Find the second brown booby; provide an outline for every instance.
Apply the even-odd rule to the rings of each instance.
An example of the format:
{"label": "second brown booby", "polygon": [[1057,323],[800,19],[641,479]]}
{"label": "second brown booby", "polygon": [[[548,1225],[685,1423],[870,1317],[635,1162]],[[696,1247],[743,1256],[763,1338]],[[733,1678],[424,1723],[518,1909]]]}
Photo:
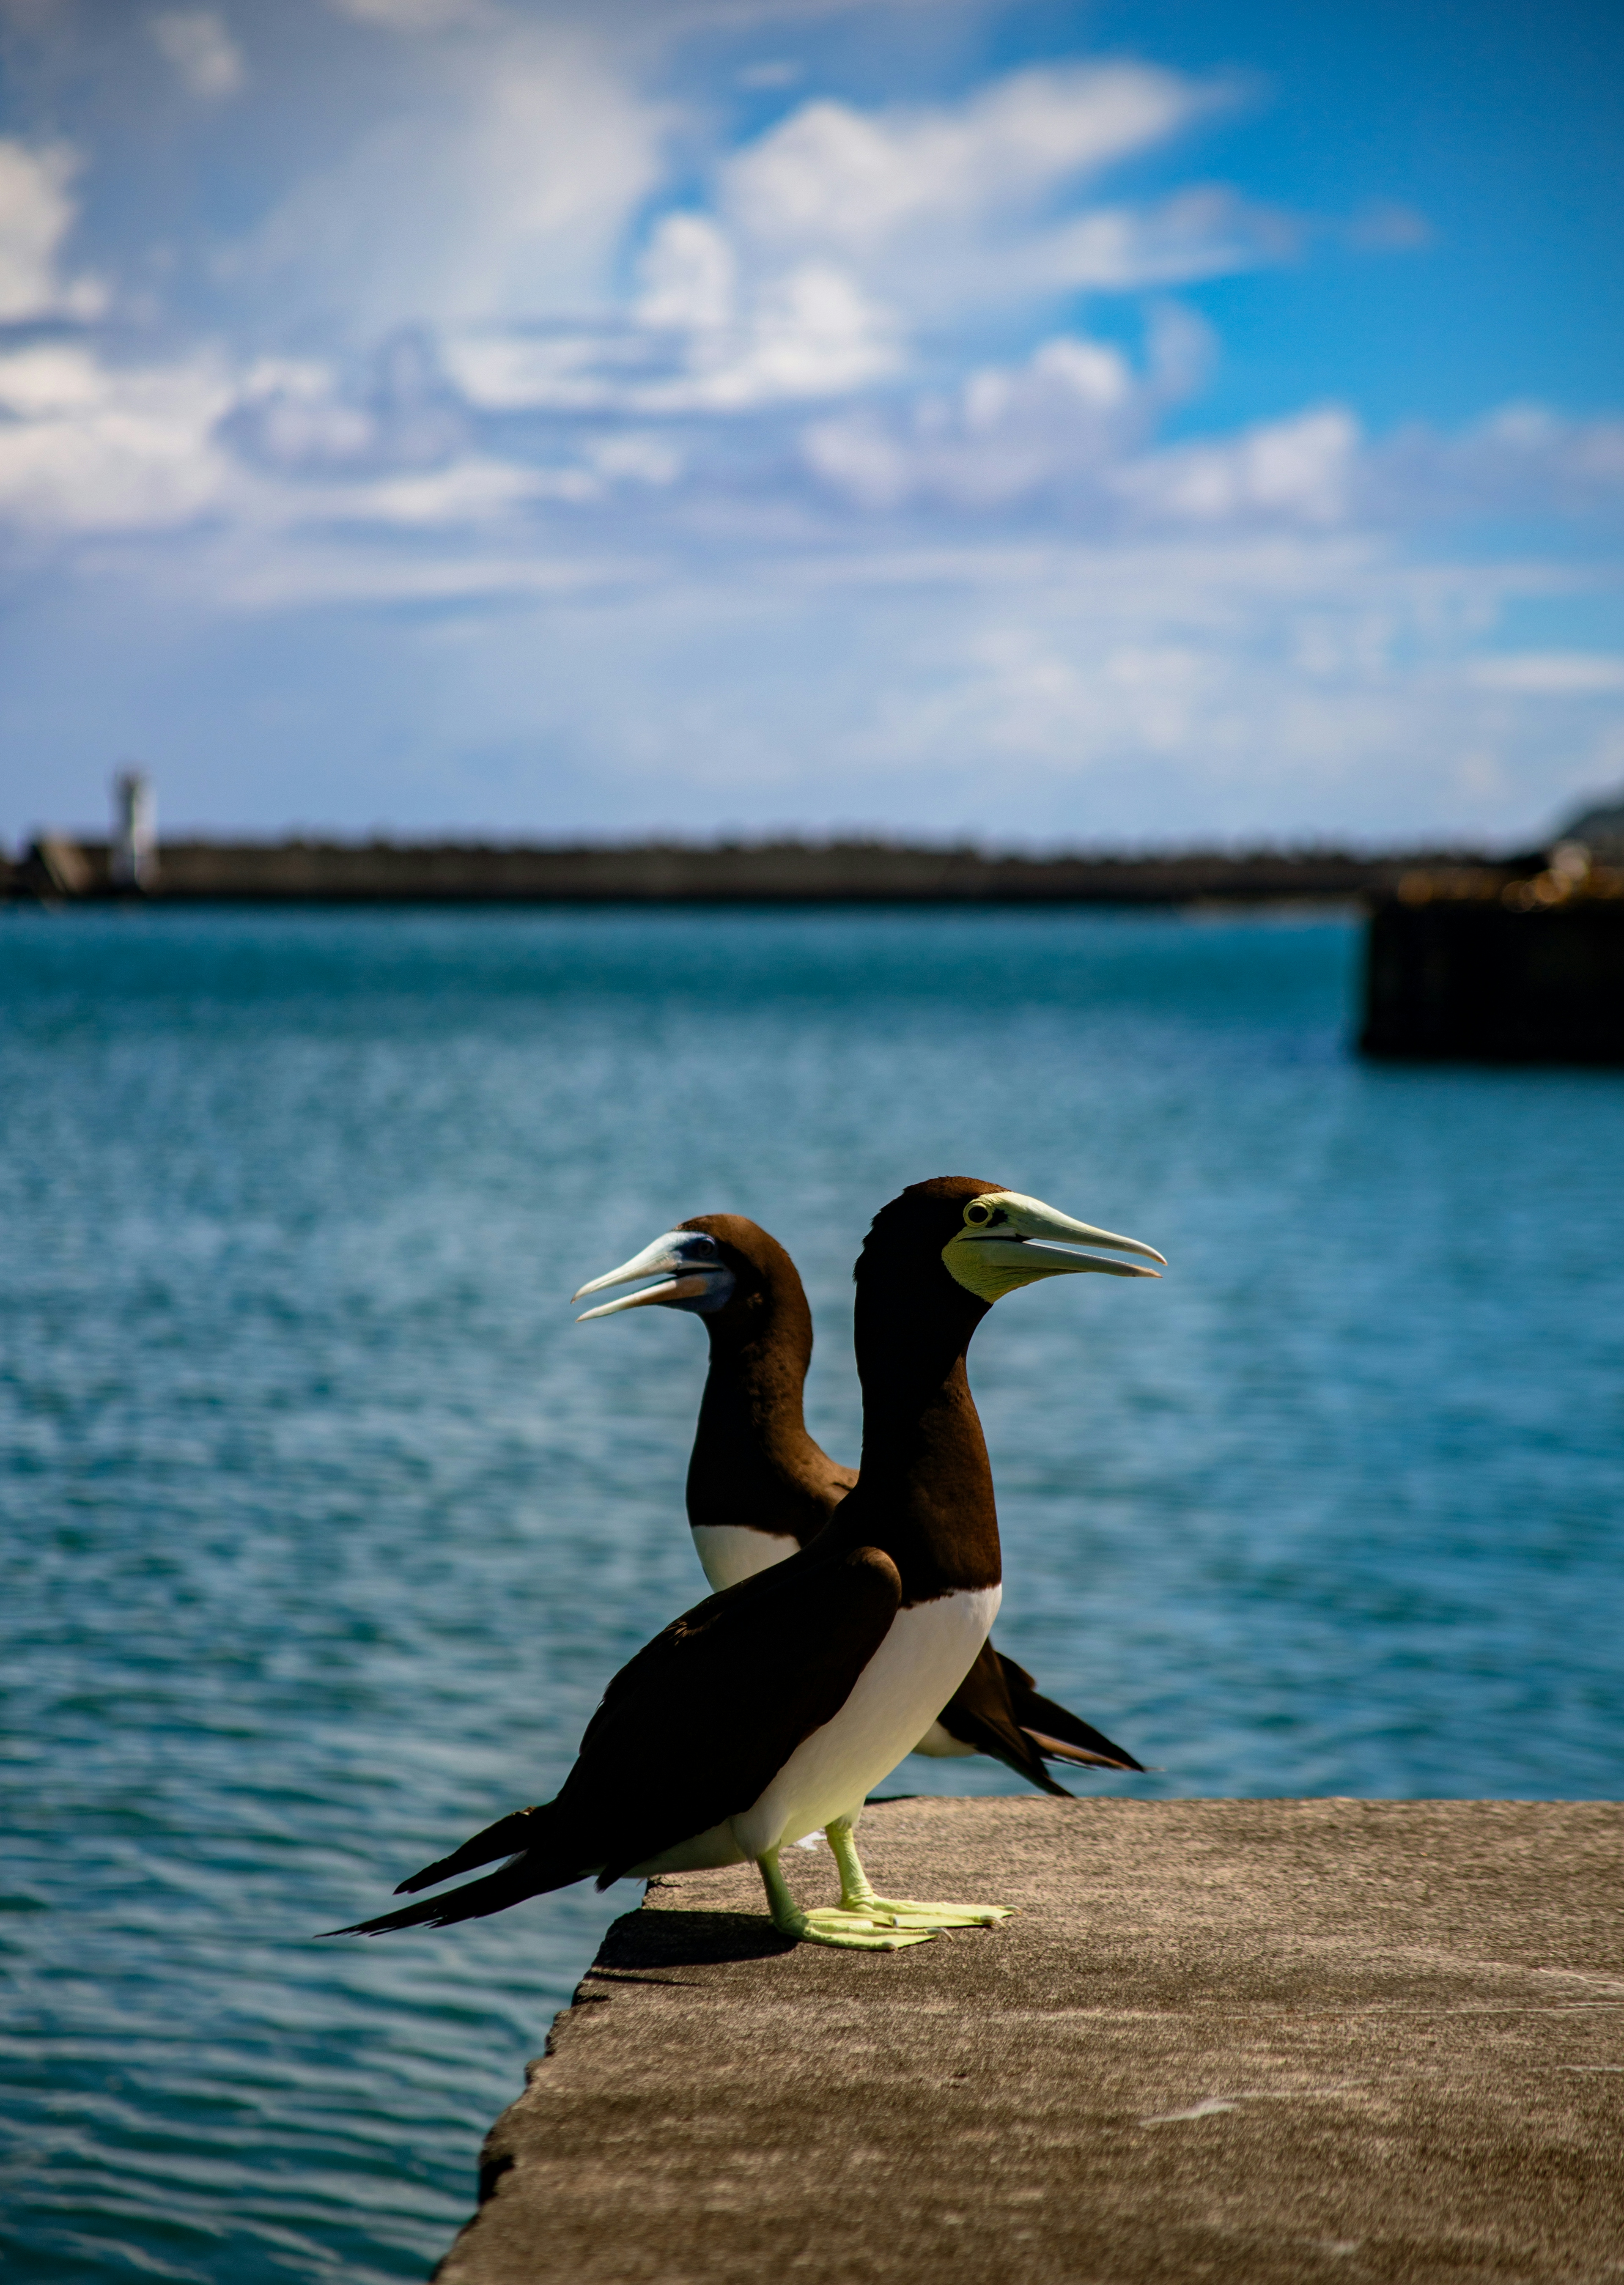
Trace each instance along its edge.
{"label": "second brown booby", "polygon": [[[658,1282],[584,1312],[583,1323],[649,1305],[698,1315],[709,1335],[710,1362],[687,1475],[686,1501],[696,1552],[712,1589],[720,1590],[798,1551],[819,1535],[858,1480],[857,1472],[833,1461],[805,1430],[803,1399],[813,1339],[811,1311],[794,1260],[774,1237],[746,1216],[718,1214],[693,1217],[664,1233],[624,1264],[578,1289],[575,1300],[652,1277]],[[1039,1692],[1032,1676],[988,1641],[956,1692],[913,1749],[931,1757],[988,1754],[1046,1791],[1065,1794],[1045,1767],[1045,1757],[1082,1765],[1134,1771],[1143,1765],[1095,1729]]]}
{"label": "second brown booby", "polygon": [[[1001,1906],[891,1904],[867,1890],[851,1834],[870,1787],[909,1750],[975,1659],[999,1606],[1001,1568],[991,1472],[964,1366],[974,1328],[1000,1295],[1038,1278],[1090,1270],[1139,1276],[1157,1273],[1079,1251],[1079,1239],[1149,1253],[992,1183],[958,1176],[914,1185],[877,1214],[858,1266],[856,1350],[865,1402],[860,1482],[809,1548],[699,1606],[662,1632],[612,1680],[562,1789],[552,1802],[510,1814],[400,1886],[411,1893],[504,1857],[507,1863],[464,1887],[334,1933],[372,1934],[476,1918],[595,1874],[599,1882],[754,1860],[761,1872],[773,1924],[788,1936],[849,1948],[893,1950],[951,1926],[985,1925],[1004,1915]],[[841,1841],[865,1892],[862,1910],[801,1910],[778,1866],[781,1847],[821,1828]]]}

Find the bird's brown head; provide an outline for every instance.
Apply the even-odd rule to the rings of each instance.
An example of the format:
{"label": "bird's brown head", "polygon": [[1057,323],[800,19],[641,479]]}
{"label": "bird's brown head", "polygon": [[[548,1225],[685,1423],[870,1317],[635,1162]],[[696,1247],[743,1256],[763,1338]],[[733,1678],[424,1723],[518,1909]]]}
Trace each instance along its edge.
{"label": "bird's brown head", "polygon": [[[964,1315],[966,1297],[977,1306],[967,1319],[971,1327],[986,1307],[1017,1286],[1057,1275],[1097,1272],[1130,1277],[1158,1275],[1148,1263],[1165,1264],[1165,1257],[1143,1243],[1080,1222],[1037,1199],[993,1182],[966,1176],[944,1176],[911,1185],[876,1214],[854,1272],[861,1297],[906,1288],[913,1307]],[[1098,1246],[1142,1258],[1140,1261],[1117,1261],[1082,1249]]]}
{"label": "bird's brown head", "polygon": [[573,1298],[577,1300],[609,1288],[652,1277],[655,1282],[584,1312],[580,1323],[646,1306],[670,1306],[702,1315],[713,1335],[747,1339],[783,1314],[807,1315],[800,1278],[788,1254],[768,1232],[747,1217],[723,1213],[695,1216],[675,1226],[617,1268],[582,1286]]}

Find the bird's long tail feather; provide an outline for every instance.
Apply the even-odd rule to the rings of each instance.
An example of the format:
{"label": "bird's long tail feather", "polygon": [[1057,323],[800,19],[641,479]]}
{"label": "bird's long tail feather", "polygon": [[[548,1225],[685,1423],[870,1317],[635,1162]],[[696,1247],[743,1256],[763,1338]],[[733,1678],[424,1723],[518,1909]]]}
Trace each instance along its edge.
{"label": "bird's long tail feather", "polygon": [[1068,1791],[1049,1775],[1040,1747],[1015,1720],[999,1668],[1006,1664],[989,1643],[938,1719],[961,1745],[1000,1761],[1041,1789],[1058,1797],[1070,1797]]}
{"label": "bird's long tail feather", "polygon": [[1125,1754],[1107,1754],[1057,1739],[1038,1729],[1023,1725],[1025,1733],[1046,1758],[1063,1761],[1079,1765],[1124,1772],[1140,1770],[1144,1766]]}
{"label": "bird's long tail feather", "polygon": [[435,1862],[397,1884],[396,1894],[413,1894],[482,1865],[535,1847],[543,1839],[550,1804],[514,1811],[488,1826],[443,1858]]}
{"label": "bird's long tail feather", "polygon": [[527,1857],[443,1896],[404,1907],[357,1924],[323,1933],[330,1936],[359,1935],[373,1936],[415,1927],[438,1928],[490,1914],[581,1875],[573,1872],[551,1879],[538,1860]]}
{"label": "bird's long tail feather", "polygon": [[457,1849],[401,1883],[396,1893],[414,1892],[500,1857],[512,1859],[494,1873],[444,1894],[326,1934],[370,1936],[416,1927],[443,1927],[498,1912],[528,1897],[571,1884],[600,1868],[600,1857],[594,1861],[584,1850],[573,1819],[554,1802],[514,1812],[486,1827]]}
{"label": "bird's long tail feather", "polygon": [[1132,1755],[1063,1707],[1038,1693],[1032,1675],[999,1653],[1016,1722],[1046,1757],[1060,1759],[1083,1765],[1132,1771],[1144,1768]]}

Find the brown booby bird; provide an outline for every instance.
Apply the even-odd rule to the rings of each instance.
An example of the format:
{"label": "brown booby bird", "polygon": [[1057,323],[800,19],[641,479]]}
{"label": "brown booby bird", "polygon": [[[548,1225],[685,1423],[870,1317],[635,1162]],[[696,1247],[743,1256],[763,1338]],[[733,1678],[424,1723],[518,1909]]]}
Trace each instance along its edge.
{"label": "brown booby bird", "polygon": [[[857,1267],[856,1352],[865,1404],[861,1478],[828,1527],[802,1551],[701,1604],[655,1637],[611,1682],[564,1786],[552,1802],[512,1813],[399,1886],[409,1894],[504,1857],[500,1869],[457,1889],[333,1933],[364,1934],[477,1918],[568,1884],[756,1862],[775,1927],[792,1938],[867,1950],[894,1950],[953,1926],[989,1925],[1006,1915],[1000,1905],[919,1904],[875,1896],[859,1865],[851,1833],[869,1789],[910,1749],[975,1661],[998,1608],[1002,1569],[991,1470],[966,1374],[966,1351],[977,1323],[1000,1295],[1040,1277],[1087,1271],[1154,1276],[1155,1270],[1078,1250],[1090,1245],[1149,1256],[1152,1249],[1094,1229],[992,1182],[951,1176],[913,1186],[877,1214]],[[823,1828],[842,1866],[843,1905],[808,1911],[797,1907],[778,1864],[781,1847]]]}
{"label": "brown booby bird", "polygon": [[[802,1399],[814,1339],[810,1308],[793,1259],[770,1234],[745,1216],[695,1216],[662,1235],[625,1264],[579,1288],[576,1300],[653,1276],[659,1282],[584,1312],[583,1323],[653,1304],[700,1315],[710,1339],[710,1366],[687,1473],[686,1505],[697,1555],[712,1589],[719,1591],[798,1551],[816,1537],[858,1481],[857,1472],[832,1461],[805,1428]],[[913,1749],[932,1757],[990,1755],[1049,1793],[1066,1795],[1045,1767],[1045,1758],[1129,1771],[1143,1766],[1102,1733],[1038,1692],[1032,1676],[987,1642],[955,1693]]]}

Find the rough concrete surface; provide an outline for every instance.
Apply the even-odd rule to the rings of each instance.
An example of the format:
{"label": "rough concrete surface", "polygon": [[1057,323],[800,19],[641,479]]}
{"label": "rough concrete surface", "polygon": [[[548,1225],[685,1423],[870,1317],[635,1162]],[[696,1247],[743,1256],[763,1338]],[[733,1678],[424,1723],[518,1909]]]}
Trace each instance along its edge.
{"label": "rough concrete surface", "polygon": [[[865,1863],[881,1892],[1009,1903],[1020,1917],[887,1957],[787,1945],[770,1930],[750,1870],[669,1880],[615,1926],[521,2099],[496,2124],[483,2154],[481,2208],[435,2273],[442,2284],[713,2285],[782,2278],[794,2285],[1184,2285],[1184,2281],[1624,2280],[1624,1804],[1320,1802],[1063,1802],[1037,1797],[875,1805],[860,1828]],[[785,1852],[801,1901],[833,1901],[832,1864],[824,1852]]]}

